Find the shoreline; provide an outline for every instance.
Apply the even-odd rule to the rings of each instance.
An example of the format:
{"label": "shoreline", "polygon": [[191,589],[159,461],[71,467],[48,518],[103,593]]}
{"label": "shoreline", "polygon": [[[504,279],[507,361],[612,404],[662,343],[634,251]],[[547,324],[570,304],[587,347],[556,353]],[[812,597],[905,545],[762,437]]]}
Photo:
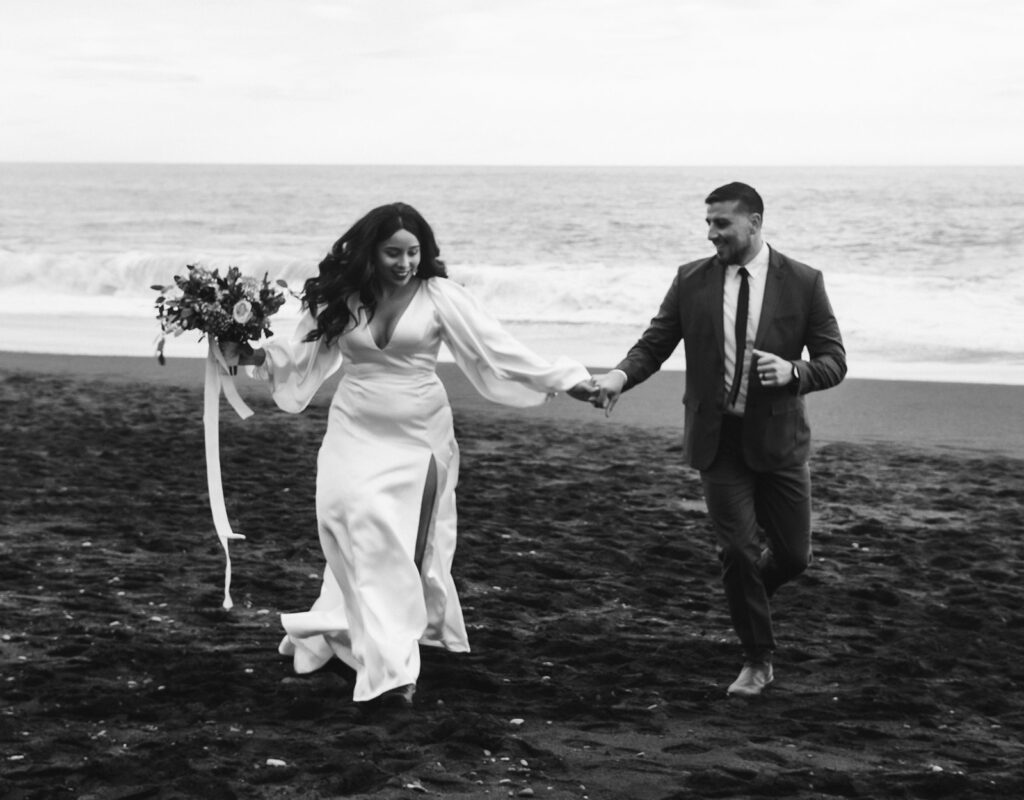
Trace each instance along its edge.
{"label": "shoreline", "polygon": [[[0,347],[15,354],[152,357],[160,331],[149,311],[149,302],[127,297],[105,298],[114,304],[106,310],[80,308],[80,298],[69,296],[49,298],[50,314],[25,313],[38,302],[34,297],[0,289]],[[884,380],[1007,386],[1024,386],[1024,359],[1006,356],[1001,360],[965,357],[951,360],[919,359],[874,348],[864,349],[859,342],[849,341],[850,367],[848,379]],[[565,322],[504,320],[502,324],[516,339],[548,359],[564,354],[596,367],[616,365],[644,329],[642,324],[588,324]],[[168,358],[206,358],[206,343],[195,336],[170,337],[165,344]],[[681,371],[686,368],[681,346],[662,366],[665,371]],[[282,314],[274,321],[277,332],[290,332],[297,319],[297,314]],[[441,361],[452,360],[442,347]],[[75,331],[73,338],[66,331]]]}
{"label": "shoreline", "polygon": [[[849,378],[835,388],[806,396],[815,446],[840,442],[893,445],[965,453],[991,453],[1024,459],[1024,425],[1020,424],[1024,402],[1024,386]],[[682,437],[683,372],[665,369],[623,396],[610,419],[597,410],[562,396],[540,407],[521,409],[496,405],[479,396],[454,364],[442,361],[437,367],[456,413],[462,410],[537,419],[585,422],[598,437],[603,429],[630,426],[666,430],[666,435]],[[202,389],[203,359],[171,357],[163,367],[152,357],[39,354],[0,351],[0,371],[26,371],[36,373],[63,374],[85,379],[135,381]],[[242,396],[266,396],[266,389],[259,383],[241,375],[237,381]],[[327,403],[333,390],[336,376],[321,391],[313,403]]]}

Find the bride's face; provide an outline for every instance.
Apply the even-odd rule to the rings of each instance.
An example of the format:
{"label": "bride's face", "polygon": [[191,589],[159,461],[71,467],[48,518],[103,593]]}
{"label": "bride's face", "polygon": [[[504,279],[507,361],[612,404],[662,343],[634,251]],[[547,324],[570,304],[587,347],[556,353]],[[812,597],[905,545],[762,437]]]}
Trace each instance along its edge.
{"label": "bride's face", "polygon": [[416,273],[420,260],[420,244],[417,237],[406,230],[402,229],[397,231],[388,239],[378,245],[376,252],[376,265],[377,273],[384,285],[397,288],[408,284]]}

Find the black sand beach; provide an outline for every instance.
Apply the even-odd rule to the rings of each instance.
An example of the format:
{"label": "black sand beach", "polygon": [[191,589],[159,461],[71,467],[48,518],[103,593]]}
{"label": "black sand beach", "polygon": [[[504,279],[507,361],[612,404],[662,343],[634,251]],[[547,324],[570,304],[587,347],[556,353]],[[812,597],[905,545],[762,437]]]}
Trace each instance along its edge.
{"label": "black sand beach", "polygon": [[777,597],[777,684],[757,702],[726,699],[725,689],[739,668],[696,474],[679,463],[681,376],[663,374],[623,398],[612,419],[565,398],[526,412],[501,408],[476,398],[451,367],[445,369],[463,456],[457,579],[470,629],[472,654],[426,651],[415,713],[380,717],[359,712],[340,668],[297,677],[277,651],[280,612],[304,609],[316,595],[322,565],[313,510],[313,473],[326,410],[321,400],[300,417],[277,412],[261,387],[240,383],[257,416],[242,422],[223,404],[221,429],[225,492],[233,525],[249,538],[232,546],[235,609],[220,609],[223,558],[209,517],[203,461],[201,363],[0,353],[0,599],[1,631],[0,797],[5,798],[606,798],[1004,798],[1024,796],[1024,432],[1024,387],[856,381],[809,399],[814,429],[815,564]]}

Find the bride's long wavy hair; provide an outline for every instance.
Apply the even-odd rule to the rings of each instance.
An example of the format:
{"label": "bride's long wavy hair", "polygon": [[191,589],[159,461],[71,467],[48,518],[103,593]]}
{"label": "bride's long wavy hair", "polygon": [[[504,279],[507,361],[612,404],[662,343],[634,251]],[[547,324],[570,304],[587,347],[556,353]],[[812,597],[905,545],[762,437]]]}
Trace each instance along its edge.
{"label": "bride's long wavy hair", "polygon": [[[419,279],[448,278],[432,229],[420,213],[408,204],[397,202],[376,207],[355,223],[333,246],[330,253],[320,262],[318,276],[310,278],[304,284],[302,303],[316,319],[317,325],[306,337],[307,342],[323,339],[329,344],[351,327],[359,323],[356,314],[365,312],[371,320],[383,293],[383,286],[376,268],[376,251],[378,246],[400,230],[406,230],[418,239],[420,247],[420,260],[416,274]],[[355,314],[349,304],[351,298],[358,298],[358,303]]]}

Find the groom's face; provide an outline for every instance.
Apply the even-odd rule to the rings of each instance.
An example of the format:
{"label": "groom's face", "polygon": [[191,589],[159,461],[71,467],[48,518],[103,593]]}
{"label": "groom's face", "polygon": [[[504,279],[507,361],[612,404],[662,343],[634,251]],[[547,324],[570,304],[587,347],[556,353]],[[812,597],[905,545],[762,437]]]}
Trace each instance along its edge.
{"label": "groom's face", "polygon": [[760,243],[760,215],[756,213],[748,213],[738,207],[738,201],[725,201],[708,204],[707,209],[706,222],[708,226],[707,237],[715,247],[719,258],[726,264],[746,264],[755,255]]}

